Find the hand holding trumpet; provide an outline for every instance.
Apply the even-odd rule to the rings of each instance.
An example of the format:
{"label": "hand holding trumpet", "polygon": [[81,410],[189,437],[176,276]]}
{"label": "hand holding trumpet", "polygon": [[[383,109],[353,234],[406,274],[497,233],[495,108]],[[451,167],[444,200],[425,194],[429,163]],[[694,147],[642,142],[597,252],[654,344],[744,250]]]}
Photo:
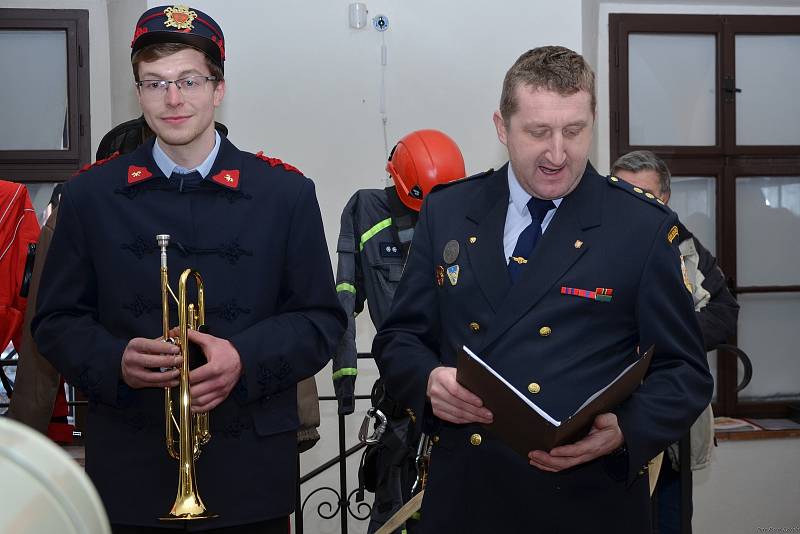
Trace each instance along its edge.
{"label": "hand holding trumpet", "polygon": [[[242,374],[242,364],[237,350],[229,341],[196,331],[190,329],[187,333],[189,341],[199,346],[205,356],[207,363],[189,372],[193,413],[207,412],[213,409],[227,398]],[[179,371],[176,367],[182,363],[179,349],[175,344],[165,343],[160,337],[155,339],[135,338],[129,342],[123,354],[121,367],[123,379],[128,386],[136,389],[148,387],[176,387],[179,383]],[[173,328],[170,332],[170,336],[178,336],[178,328]]]}
{"label": "hand holding trumpet", "polygon": [[210,411],[226,399],[238,381],[242,373],[242,366],[239,353],[230,341],[197,331],[189,330],[187,334],[190,342],[194,343],[200,347],[206,358],[207,363],[189,372],[192,403],[191,409],[193,413]]}
{"label": "hand holding trumpet", "polygon": [[[135,389],[150,387],[162,388],[167,387],[176,387],[179,383],[179,371],[176,367],[180,365],[182,361],[179,348],[175,344],[167,343],[160,337],[155,339],[139,338],[134,338],[130,340],[123,353],[121,364],[122,378],[127,385]],[[167,369],[163,373],[159,369]]]}

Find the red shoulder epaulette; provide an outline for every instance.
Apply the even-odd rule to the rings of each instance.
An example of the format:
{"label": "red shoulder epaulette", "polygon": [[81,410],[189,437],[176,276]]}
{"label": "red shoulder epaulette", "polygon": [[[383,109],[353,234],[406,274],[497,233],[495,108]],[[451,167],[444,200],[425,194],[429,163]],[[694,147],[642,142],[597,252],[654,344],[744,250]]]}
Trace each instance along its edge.
{"label": "red shoulder epaulette", "polygon": [[92,168],[96,166],[102,165],[111,160],[114,159],[120,155],[120,151],[116,151],[105,158],[98,160],[93,163],[87,164],[77,171],[73,176],[77,176],[77,175],[87,171]]}
{"label": "red shoulder epaulette", "polygon": [[269,164],[271,167],[282,166],[285,170],[293,172],[303,175],[301,171],[295,167],[277,158],[272,158],[264,155],[263,151],[259,151],[255,156]]}

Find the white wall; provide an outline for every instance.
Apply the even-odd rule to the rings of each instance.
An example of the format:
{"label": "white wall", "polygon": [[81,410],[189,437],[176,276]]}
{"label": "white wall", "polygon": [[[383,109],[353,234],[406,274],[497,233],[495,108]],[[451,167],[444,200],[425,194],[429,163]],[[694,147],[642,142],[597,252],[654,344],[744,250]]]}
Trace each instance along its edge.
{"label": "white wall", "polygon": [[105,0],[3,0],[0,5],[4,8],[49,9],[84,9],[89,11],[89,39],[90,83],[91,143],[92,159],[101,138],[111,127],[111,108],[109,86],[109,31],[108,18]]}
{"label": "white wall", "polygon": [[134,82],[130,61],[131,50],[130,45],[135,24],[142,13],[148,9],[146,0],[106,0],[108,7],[108,29],[109,37],[111,119],[112,127],[139,116],[141,111],[135,95]]}

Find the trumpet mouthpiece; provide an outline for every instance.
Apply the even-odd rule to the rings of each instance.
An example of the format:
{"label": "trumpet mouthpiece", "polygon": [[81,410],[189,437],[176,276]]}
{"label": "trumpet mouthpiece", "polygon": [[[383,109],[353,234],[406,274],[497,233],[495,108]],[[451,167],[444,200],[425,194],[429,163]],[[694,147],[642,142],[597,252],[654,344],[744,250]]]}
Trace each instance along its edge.
{"label": "trumpet mouthpiece", "polygon": [[164,248],[168,246],[169,245],[170,235],[168,234],[158,234],[156,237],[157,242],[158,246]]}

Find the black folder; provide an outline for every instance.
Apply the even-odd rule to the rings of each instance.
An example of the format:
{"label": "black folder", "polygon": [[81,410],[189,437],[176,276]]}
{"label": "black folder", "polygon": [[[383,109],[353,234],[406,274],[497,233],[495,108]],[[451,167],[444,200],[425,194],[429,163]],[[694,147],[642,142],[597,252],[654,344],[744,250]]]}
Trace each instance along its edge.
{"label": "black folder", "polygon": [[465,346],[459,351],[457,363],[457,381],[482,399],[484,406],[494,414],[493,423],[483,426],[527,459],[529,451],[538,450],[548,451],[555,447],[580,440],[587,435],[596,416],[611,411],[618,406],[634,392],[643,380],[651,361],[653,350],[652,346],[633,363],[624,370],[611,382],[584,401],[579,409],[565,421],[558,421],[537,406],[525,395],[511,385],[478,356]]}

